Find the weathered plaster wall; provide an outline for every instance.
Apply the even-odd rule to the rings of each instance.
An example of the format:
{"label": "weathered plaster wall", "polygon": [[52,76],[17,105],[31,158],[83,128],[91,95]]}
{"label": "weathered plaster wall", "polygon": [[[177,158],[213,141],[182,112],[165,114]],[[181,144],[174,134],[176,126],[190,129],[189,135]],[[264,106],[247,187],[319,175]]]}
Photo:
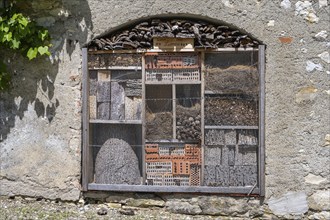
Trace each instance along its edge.
{"label": "weathered plaster wall", "polygon": [[[35,0],[28,4],[34,9],[27,11],[41,24],[50,28],[53,40],[52,56],[50,60],[44,58],[28,63],[16,55],[5,55],[14,74],[14,88],[10,93],[0,94],[0,139],[1,151],[0,195],[13,195],[40,196],[53,199],[78,200],[80,193],[81,128],[81,46],[93,37],[133,20],[151,16],[187,15],[224,21],[250,33],[267,45],[266,85],[266,196],[261,211],[286,216],[290,214],[301,216],[309,210],[317,211],[318,216],[329,216],[330,156],[329,98],[330,94],[329,82],[330,66],[329,56],[330,42],[329,38],[330,8],[326,0],[312,1],[293,1],[239,0],[205,1],[193,0],[187,1],[137,0],[117,1],[65,0],[59,1]],[[196,202],[193,197],[182,202],[189,207],[201,208],[200,203]],[[221,207],[221,203],[215,198],[215,207]],[[178,198],[167,201],[182,201]],[[165,207],[177,207],[173,204]]]}

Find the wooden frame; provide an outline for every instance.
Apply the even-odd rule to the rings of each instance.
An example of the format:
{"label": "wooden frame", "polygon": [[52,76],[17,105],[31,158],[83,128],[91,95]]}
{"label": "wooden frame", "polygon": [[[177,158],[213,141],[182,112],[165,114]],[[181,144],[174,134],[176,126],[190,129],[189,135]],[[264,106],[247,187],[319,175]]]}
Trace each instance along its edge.
{"label": "wooden frame", "polygon": [[258,174],[260,192],[259,193],[260,196],[265,196],[265,45],[260,45],[259,48],[258,59],[259,81],[259,86],[260,90],[259,97],[260,102],[259,107],[259,153],[258,157],[259,159],[258,163],[259,167]]}
{"label": "wooden frame", "polygon": [[130,185],[114,184],[108,185],[110,184],[98,184],[92,183],[88,185],[88,189],[91,190],[115,191],[126,192],[153,192],[176,193],[197,193],[228,194],[246,194],[250,193],[250,195],[254,195],[259,194],[259,188],[251,186],[247,187],[217,187],[197,186],[199,187],[193,186],[188,187],[182,186],[159,186],[137,185]]}
{"label": "wooden frame", "polygon": [[87,64],[88,56],[87,48],[83,48],[82,51],[82,138],[83,142],[82,157],[82,187],[83,191],[87,191],[88,189],[88,184],[91,178],[91,158],[90,160],[91,154],[89,146],[89,115],[88,100],[89,94],[88,89],[89,91],[88,78],[88,68]]}
{"label": "wooden frame", "polygon": [[[92,190],[120,191],[133,192],[179,192],[183,193],[187,192],[196,193],[222,193],[229,194],[234,193],[250,195],[257,194],[261,196],[265,196],[265,149],[264,145],[265,139],[264,133],[265,127],[264,123],[265,119],[264,107],[265,89],[264,81],[265,63],[265,45],[260,45],[258,49],[254,48],[230,48],[208,49],[200,49],[181,51],[177,52],[201,52],[201,77],[200,82],[152,82],[145,82],[145,75],[144,56],[142,56],[142,68],[130,67],[114,67],[106,69],[135,70],[142,70],[142,120],[111,120],[107,121],[99,120],[89,120],[88,94],[89,90],[88,80],[88,72],[87,59],[88,53],[94,54],[115,53],[134,53],[157,52],[169,52],[171,51],[151,50],[129,51],[98,51],[88,52],[87,48],[83,48],[82,53],[82,58],[83,62],[82,67],[83,76],[82,89],[83,102],[82,113],[83,126],[82,137],[83,141],[82,160],[82,185],[83,191]],[[204,52],[234,52],[238,51],[258,51],[259,89],[260,87],[259,100],[259,126],[205,126],[204,121],[204,108],[201,109],[202,143],[202,155],[204,155],[204,129],[259,129],[258,171],[258,185],[243,187],[210,187],[206,186],[190,187],[179,186],[181,187],[139,185],[99,184],[91,183],[92,177],[92,154],[90,146],[89,129],[90,124],[97,123],[122,124],[142,124],[142,145],[145,141],[145,86],[149,84],[157,85],[158,84],[171,84],[173,95],[176,93],[175,84],[201,84],[201,106],[204,106],[204,73],[205,69],[204,62]],[[145,163],[142,163],[143,183],[146,181],[146,172]],[[175,109],[176,101],[173,96],[173,120],[175,120]],[[203,174],[204,160],[203,160],[201,172],[201,183],[203,183]],[[173,138],[176,134],[175,123],[173,123]],[[144,150],[142,150],[142,158],[144,158]],[[107,68],[98,68],[102,70]]]}

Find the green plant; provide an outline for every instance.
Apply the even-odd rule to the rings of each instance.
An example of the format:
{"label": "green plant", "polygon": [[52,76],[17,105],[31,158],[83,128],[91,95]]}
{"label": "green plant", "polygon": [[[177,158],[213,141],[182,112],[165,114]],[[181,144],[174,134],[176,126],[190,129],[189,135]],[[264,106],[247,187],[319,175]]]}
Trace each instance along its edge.
{"label": "green plant", "polygon": [[[50,55],[49,48],[51,46],[50,42],[50,38],[48,30],[38,25],[27,16],[20,13],[15,5],[15,1],[11,1],[9,5],[0,10],[0,49],[7,49],[19,52],[24,56],[31,60],[39,56],[46,55]],[[9,88],[10,84],[10,75],[3,61],[0,60],[0,91]]]}

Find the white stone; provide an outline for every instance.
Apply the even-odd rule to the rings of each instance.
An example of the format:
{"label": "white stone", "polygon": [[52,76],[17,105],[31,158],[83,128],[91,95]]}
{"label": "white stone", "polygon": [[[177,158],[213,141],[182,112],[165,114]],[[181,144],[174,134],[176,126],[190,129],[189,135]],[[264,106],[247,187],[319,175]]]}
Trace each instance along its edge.
{"label": "white stone", "polygon": [[291,8],[291,4],[290,0],[283,0],[280,4],[281,7],[285,9],[287,9]]}
{"label": "white stone", "polygon": [[308,219],[313,220],[329,220],[330,218],[330,212],[325,211],[321,211],[323,212],[316,213],[312,215],[309,216]]}
{"label": "white stone", "polygon": [[319,6],[320,8],[328,6],[328,0],[319,0]]}
{"label": "white stone", "polygon": [[326,51],[320,54],[318,54],[318,58],[319,56],[324,62],[329,63],[330,63],[330,56],[329,52]]}
{"label": "white stone", "polygon": [[308,210],[307,197],[305,193],[306,192],[288,192],[281,197],[277,199],[275,198],[271,198],[268,203],[269,207],[274,214],[279,215],[283,215],[292,214],[297,215],[306,213]]}
{"label": "white stone", "polygon": [[271,26],[269,27],[275,26],[275,21],[274,20],[270,20],[267,24],[267,26]]}
{"label": "white stone", "polygon": [[311,2],[307,1],[301,2],[303,1],[298,1],[295,5],[295,15],[299,15],[303,17],[306,20],[312,23],[316,23],[320,20],[319,19],[316,15]]}
{"label": "white stone", "polygon": [[[324,141],[325,139],[325,142],[324,146],[330,146],[330,134],[326,134],[325,137]],[[327,90],[327,92],[330,96],[330,90]]]}
{"label": "white stone", "polygon": [[319,19],[316,15],[315,13],[311,12],[309,12],[307,17],[305,17],[306,20],[312,23],[318,23]]}
{"label": "white stone", "polygon": [[330,209],[330,191],[329,189],[327,190],[319,190],[314,193],[309,199],[310,208],[314,209],[312,210],[325,211],[329,211]]}
{"label": "white stone", "polygon": [[317,97],[317,92],[318,90],[314,87],[311,86],[300,89],[299,91],[295,96],[295,100],[298,104],[299,103],[305,102],[312,101]]}
{"label": "white stone", "polygon": [[295,14],[297,15],[301,15],[309,13],[307,11],[308,8],[312,7],[312,3],[308,1],[303,1],[305,2],[299,1],[295,4],[296,9],[295,10]]}
{"label": "white stone", "polygon": [[232,1],[226,0],[222,0],[222,2],[226,7],[233,8],[234,7],[232,3],[230,2]]}
{"label": "white stone", "polygon": [[318,40],[325,40],[326,39],[328,35],[326,30],[323,30],[319,32],[315,35],[315,38]]}
{"label": "white stone", "polygon": [[317,176],[313,174],[309,174],[304,178],[306,183],[318,185],[318,184],[322,184],[321,183],[326,181],[326,178],[320,177],[322,176]]}
{"label": "white stone", "polygon": [[307,61],[306,62],[306,70],[307,72],[311,72],[315,70],[322,71],[323,71],[323,66],[320,64],[316,64],[313,62],[309,60]]}

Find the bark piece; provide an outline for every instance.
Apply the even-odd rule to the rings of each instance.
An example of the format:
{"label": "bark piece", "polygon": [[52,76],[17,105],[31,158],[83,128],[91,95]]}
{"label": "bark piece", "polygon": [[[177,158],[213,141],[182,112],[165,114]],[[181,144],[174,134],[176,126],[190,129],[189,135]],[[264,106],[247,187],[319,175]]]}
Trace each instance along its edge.
{"label": "bark piece", "polygon": [[90,119],[96,119],[97,115],[97,105],[96,96],[89,96],[89,111]]}
{"label": "bark piece", "polygon": [[111,92],[111,88],[110,81],[98,81],[97,84],[97,101],[100,102],[110,102]]}
{"label": "bark piece", "polygon": [[97,105],[97,119],[108,120],[110,119],[110,102],[99,102]]}
{"label": "bark piece", "polygon": [[111,117],[109,117],[113,120],[124,120],[125,118],[125,92],[124,88],[123,83],[115,82],[111,82]]}

